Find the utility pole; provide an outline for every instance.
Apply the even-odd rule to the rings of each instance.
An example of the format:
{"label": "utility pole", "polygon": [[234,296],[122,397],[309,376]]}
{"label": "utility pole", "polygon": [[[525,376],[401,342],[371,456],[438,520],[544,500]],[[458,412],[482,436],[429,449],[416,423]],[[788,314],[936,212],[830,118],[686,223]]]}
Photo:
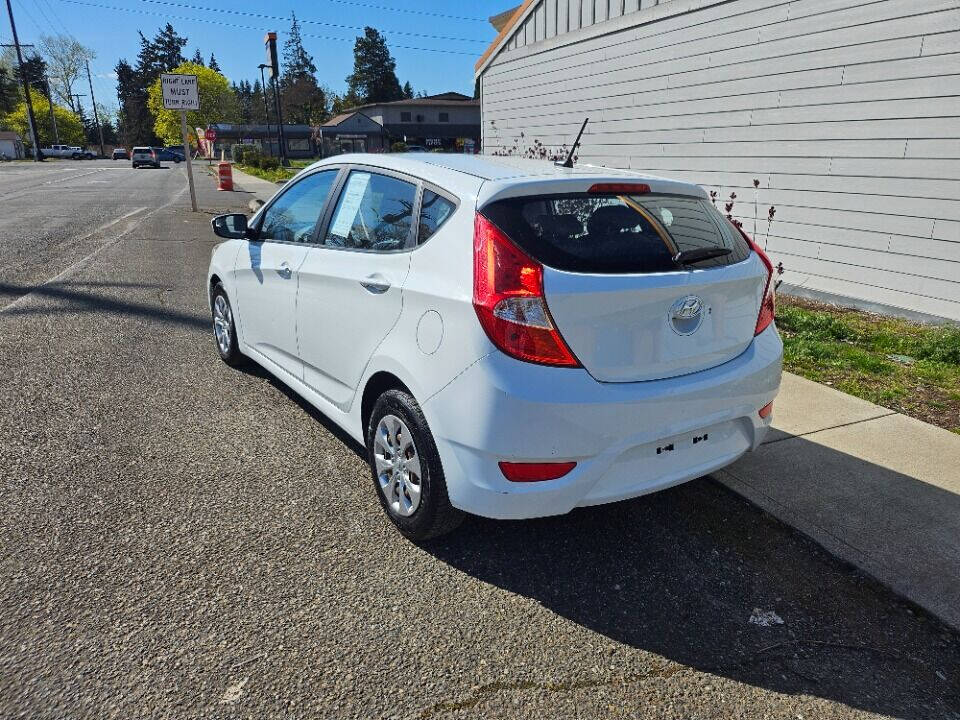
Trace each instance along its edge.
{"label": "utility pole", "polygon": [[25,100],[28,117],[28,123],[34,150],[34,158],[35,162],[41,162],[42,160],[38,135],[36,128],[33,111],[29,82],[24,72],[23,63],[23,59],[15,24],[11,2],[10,0],[6,0],[7,9],[18,62],[19,69],[25,95]]}
{"label": "utility pole", "polygon": [[87,75],[91,98],[93,106],[95,122],[98,128],[100,148],[100,156],[104,158],[105,154],[104,147],[103,128],[99,120],[92,83],[91,75],[88,61],[85,61]]}
{"label": "utility pole", "polygon": [[87,96],[84,94],[77,94],[75,93],[70,96],[76,99],[76,106],[73,110],[74,114],[81,115],[82,113],[82,107],[81,103],[80,98]]}

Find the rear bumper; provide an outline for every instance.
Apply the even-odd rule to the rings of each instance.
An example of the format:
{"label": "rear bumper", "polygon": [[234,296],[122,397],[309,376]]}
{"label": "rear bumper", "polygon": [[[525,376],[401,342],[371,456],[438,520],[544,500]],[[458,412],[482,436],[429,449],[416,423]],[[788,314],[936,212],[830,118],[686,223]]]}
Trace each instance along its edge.
{"label": "rear bumper", "polygon": [[[467,512],[494,518],[527,518],[567,513],[575,507],[605,503],[642,495],[690,480],[726,466],[761,443],[772,418],[760,419],[757,411],[775,398],[781,380],[782,342],[772,325],[740,356],[715,368],[681,377],[637,383],[598,383],[586,371],[537,366],[516,361],[496,351],[480,360],[422,405],[442,458],[451,504]],[[503,460],[517,462],[577,461],[576,469],[558,480],[533,483],[512,483],[503,478],[497,463]]]}

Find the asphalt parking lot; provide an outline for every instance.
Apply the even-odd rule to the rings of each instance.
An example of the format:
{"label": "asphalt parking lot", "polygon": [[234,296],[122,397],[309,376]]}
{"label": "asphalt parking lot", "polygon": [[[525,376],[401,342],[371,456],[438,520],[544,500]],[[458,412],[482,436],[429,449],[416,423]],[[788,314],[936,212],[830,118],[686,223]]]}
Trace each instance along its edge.
{"label": "asphalt parking lot", "polygon": [[418,548],[401,538],[383,516],[359,448],[257,366],[235,371],[218,361],[203,292],[206,264],[214,242],[208,222],[217,209],[245,208],[248,195],[215,193],[212,179],[199,173],[201,213],[190,213],[183,168],[131,171],[127,163],[98,162],[0,166],[0,191],[6,199],[0,232],[0,718],[530,718],[863,718],[960,718],[960,637],[954,632],[707,478],[645,498],[529,523],[469,519],[457,533]]}

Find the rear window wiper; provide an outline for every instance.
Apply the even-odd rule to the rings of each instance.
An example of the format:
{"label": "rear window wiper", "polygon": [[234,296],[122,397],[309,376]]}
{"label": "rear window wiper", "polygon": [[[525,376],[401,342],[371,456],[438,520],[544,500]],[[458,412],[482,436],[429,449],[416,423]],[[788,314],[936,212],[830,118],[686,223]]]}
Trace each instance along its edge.
{"label": "rear window wiper", "polygon": [[725,256],[731,254],[732,250],[730,248],[718,247],[705,247],[681,251],[672,257],[673,261],[681,265],[687,265],[709,259]]}

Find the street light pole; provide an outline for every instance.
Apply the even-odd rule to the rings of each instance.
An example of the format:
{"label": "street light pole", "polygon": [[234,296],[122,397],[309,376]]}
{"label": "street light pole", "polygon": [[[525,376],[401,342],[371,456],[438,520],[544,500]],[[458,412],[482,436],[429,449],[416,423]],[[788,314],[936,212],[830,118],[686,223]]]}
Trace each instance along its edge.
{"label": "street light pole", "polygon": [[259,67],[261,74],[261,92],[263,100],[268,137],[270,134],[270,125],[269,108],[266,91],[266,83],[264,73],[265,69],[272,66],[265,64],[260,64]]}
{"label": "street light pole", "polygon": [[104,147],[103,128],[100,123],[93,88],[89,65],[89,61],[85,61],[86,71],[88,78],[88,82],[94,113],[94,118],[98,129],[100,148],[100,156],[104,158],[105,154]]}
{"label": "street light pole", "polygon": [[24,92],[28,118],[28,123],[34,150],[34,162],[41,162],[42,160],[38,135],[36,128],[30,91],[29,82],[24,71],[23,63],[23,59],[10,0],[6,0],[6,4],[14,43],[16,50],[17,60]]}

